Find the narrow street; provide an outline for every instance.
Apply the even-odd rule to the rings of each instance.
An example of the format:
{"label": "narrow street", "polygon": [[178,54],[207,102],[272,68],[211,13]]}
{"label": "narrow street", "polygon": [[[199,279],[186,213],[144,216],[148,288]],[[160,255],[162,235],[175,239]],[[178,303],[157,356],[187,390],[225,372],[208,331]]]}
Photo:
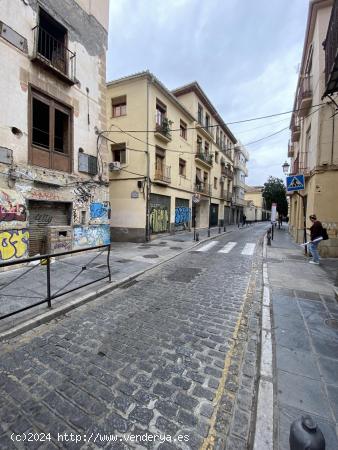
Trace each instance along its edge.
{"label": "narrow street", "polygon": [[[262,238],[266,225],[260,224],[229,233],[206,243],[174,259],[116,290],[52,322],[1,345],[0,402],[0,448],[112,448],[116,449],[133,448],[243,448],[250,435],[251,415],[254,405],[261,280]],[[24,433],[32,438],[32,442],[18,442]],[[157,440],[148,435],[158,435]]]}

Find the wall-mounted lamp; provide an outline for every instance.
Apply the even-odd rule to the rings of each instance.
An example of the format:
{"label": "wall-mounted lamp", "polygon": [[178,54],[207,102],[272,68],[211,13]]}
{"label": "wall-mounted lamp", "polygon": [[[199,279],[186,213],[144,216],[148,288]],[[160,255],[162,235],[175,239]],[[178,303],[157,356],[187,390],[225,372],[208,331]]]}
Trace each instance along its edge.
{"label": "wall-mounted lamp", "polygon": [[290,164],[289,165],[287,161],[285,161],[285,162],[282,166],[283,172],[286,176],[289,172]]}

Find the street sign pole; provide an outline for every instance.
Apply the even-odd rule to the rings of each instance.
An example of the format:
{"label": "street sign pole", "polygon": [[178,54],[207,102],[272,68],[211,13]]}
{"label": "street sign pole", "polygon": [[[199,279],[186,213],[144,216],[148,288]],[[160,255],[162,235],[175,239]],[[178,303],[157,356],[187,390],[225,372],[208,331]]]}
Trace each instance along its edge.
{"label": "street sign pole", "polygon": [[[305,243],[307,242],[306,229],[306,208],[304,196],[300,194],[299,190],[300,191],[305,189],[305,182],[304,175],[302,174],[298,174],[296,175],[287,176],[286,179],[286,184],[287,192],[294,192],[302,199],[303,217],[304,236],[303,238]],[[307,254],[307,247],[305,244],[304,248],[304,252],[306,256]]]}

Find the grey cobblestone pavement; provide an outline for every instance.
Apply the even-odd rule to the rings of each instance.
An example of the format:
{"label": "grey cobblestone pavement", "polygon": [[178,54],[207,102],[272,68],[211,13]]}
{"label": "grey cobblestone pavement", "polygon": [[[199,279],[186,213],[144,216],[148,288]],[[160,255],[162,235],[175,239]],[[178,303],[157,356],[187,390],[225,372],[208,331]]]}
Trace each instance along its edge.
{"label": "grey cobblestone pavement", "polygon": [[[178,232],[174,235],[158,236],[152,241],[142,244],[113,242],[111,246],[110,262],[112,282],[116,282],[136,273],[150,268],[191,247],[197,243],[193,240],[193,231]],[[46,297],[47,287],[46,266],[36,265],[17,269],[12,265],[11,269],[0,273],[0,316],[44,300]],[[51,265],[51,290],[52,294],[81,286],[87,282],[96,280],[103,276],[108,274],[107,265],[107,250],[91,252],[79,253],[58,259]],[[45,303],[39,306],[3,320],[0,323],[0,332],[11,328],[21,322],[37,316],[48,310]],[[52,301],[53,306],[66,304],[77,295],[79,296],[90,288],[60,297]],[[96,288],[107,286],[109,281],[100,281],[91,286]],[[207,237],[208,233],[206,229],[198,230],[201,241]],[[223,232],[223,228],[211,228],[211,236],[218,236],[219,231]],[[239,228],[233,225],[227,227],[228,233]],[[246,232],[246,227],[241,231]]]}
{"label": "grey cobblestone pavement", "polygon": [[[0,449],[22,448],[35,449],[97,449],[158,448],[162,450],[209,448],[246,449],[251,436],[251,423],[254,419],[255,401],[255,387],[257,379],[257,351],[261,294],[261,238],[264,226],[258,225],[245,232],[235,232],[217,238],[215,246],[204,252],[190,251],[164,264],[124,286],[33,331],[1,344],[0,389]],[[10,439],[12,434],[33,433],[51,433],[52,442],[14,442]],[[81,443],[57,440],[58,434],[73,433],[81,437]],[[240,252],[246,242],[257,243],[254,256],[244,255]],[[229,255],[217,252],[230,240],[239,242],[237,246]],[[172,442],[150,442],[149,435],[171,436]],[[95,437],[107,435],[118,435],[118,441],[92,441]],[[138,443],[126,439],[132,434],[138,436]],[[188,436],[189,440],[180,440],[179,436]],[[140,441],[147,433],[148,441]]]}

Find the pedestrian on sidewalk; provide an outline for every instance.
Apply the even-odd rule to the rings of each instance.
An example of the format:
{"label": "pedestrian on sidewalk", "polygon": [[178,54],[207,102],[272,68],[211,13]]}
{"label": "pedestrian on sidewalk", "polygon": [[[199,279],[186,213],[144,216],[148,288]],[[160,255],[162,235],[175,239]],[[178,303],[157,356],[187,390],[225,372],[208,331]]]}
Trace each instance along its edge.
{"label": "pedestrian on sidewalk", "polygon": [[310,247],[310,251],[313,259],[309,261],[309,263],[314,264],[319,264],[319,256],[318,247],[319,243],[322,239],[323,235],[323,228],[322,224],[317,218],[315,214],[309,216],[310,221],[312,222],[312,226],[310,228],[310,234],[311,238]]}

